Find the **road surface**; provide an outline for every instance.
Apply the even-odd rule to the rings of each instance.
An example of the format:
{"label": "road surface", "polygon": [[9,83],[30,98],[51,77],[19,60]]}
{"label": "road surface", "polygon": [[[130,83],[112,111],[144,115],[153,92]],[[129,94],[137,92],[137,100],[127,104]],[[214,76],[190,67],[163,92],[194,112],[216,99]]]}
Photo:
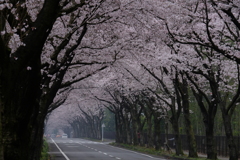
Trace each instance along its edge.
{"label": "road surface", "polygon": [[107,143],[95,142],[87,140],[76,138],[49,138],[48,142],[50,146],[50,150],[49,154],[51,154],[54,158],[54,160],[164,160],[166,159],[162,158],[155,156],[140,153],[120,148],[109,145]]}

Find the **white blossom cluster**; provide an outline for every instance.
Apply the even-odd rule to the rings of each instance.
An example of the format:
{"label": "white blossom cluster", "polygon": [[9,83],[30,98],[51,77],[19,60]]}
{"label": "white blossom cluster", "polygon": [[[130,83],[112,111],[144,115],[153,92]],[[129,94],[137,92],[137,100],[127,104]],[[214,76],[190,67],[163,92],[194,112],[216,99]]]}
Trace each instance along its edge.
{"label": "white blossom cluster", "polygon": [[[82,92],[82,96],[74,92],[69,95],[69,102],[73,99],[81,99],[81,106],[85,109],[97,114],[97,106],[96,101],[85,97],[92,97],[94,94],[113,102],[111,98],[106,93],[106,89],[119,91],[123,91],[125,96],[130,95],[134,92],[151,89],[158,92],[159,96],[164,98],[158,102],[165,108],[169,109],[168,104],[172,104],[171,99],[176,93],[174,89],[176,76],[181,84],[184,80],[178,77],[180,74],[184,78],[188,79],[189,87],[195,90],[200,89],[205,93],[209,95],[211,92],[210,80],[216,82],[218,86],[218,91],[222,93],[228,93],[235,92],[238,87],[238,70],[239,64],[236,60],[240,58],[239,28],[233,23],[233,19],[223,11],[230,9],[238,22],[240,22],[239,15],[240,5],[240,1],[234,1],[227,3],[227,1],[213,1],[218,5],[215,5],[209,1],[204,2],[196,0],[187,1],[183,0],[174,1],[156,0],[102,0],[86,1],[83,5],[81,0],[62,0],[59,5],[62,7],[56,20],[53,25],[52,29],[46,30],[49,34],[43,48],[41,56],[41,61],[45,66],[41,71],[42,75],[52,83],[47,84],[42,84],[41,88],[50,88],[55,82],[59,80],[58,76],[62,70],[66,72],[62,81],[63,84],[86,77],[89,77],[73,85],[76,89],[80,86],[84,86],[93,90]],[[18,11],[18,5],[14,5],[8,0],[0,0],[0,11],[13,14],[15,27],[5,18],[5,26],[0,30],[1,34],[1,38],[5,39],[8,47],[14,54],[20,46],[25,47],[24,40],[30,32],[39,29],[29,26],[36,21],[45,1],[43,0],[27,0],[19,5],[22,10],[26,9],[26,14],[29,19],[22,19],[21,15]],[[68,95],[58,92],[55,102]],[[97,72],[103,66],[108,68]],[[87,105],[96,106],[89,109]],[[156,108],[158,112],[163,108]],[[78,112],[76,116],[83,115]],[[167,88],[170,93],[165,93]],[[26,68],[30,71],[32,68]]]}

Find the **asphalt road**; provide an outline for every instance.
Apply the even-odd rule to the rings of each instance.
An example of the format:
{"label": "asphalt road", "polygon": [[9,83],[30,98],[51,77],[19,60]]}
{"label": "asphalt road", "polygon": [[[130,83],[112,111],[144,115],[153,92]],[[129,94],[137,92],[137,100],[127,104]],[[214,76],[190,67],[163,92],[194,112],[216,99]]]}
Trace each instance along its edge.
{"label": "asphalt road", "polygon": [[50,145],[50,150],[49,154],[51,154],[54,160],[164,160],[166,159],[162,158],[150,155],[140,153],[120,148],[112,146],[107,143],[95,142],[87,140],[76,138],[50,138],[52,139],[48,139],[49,147]]}

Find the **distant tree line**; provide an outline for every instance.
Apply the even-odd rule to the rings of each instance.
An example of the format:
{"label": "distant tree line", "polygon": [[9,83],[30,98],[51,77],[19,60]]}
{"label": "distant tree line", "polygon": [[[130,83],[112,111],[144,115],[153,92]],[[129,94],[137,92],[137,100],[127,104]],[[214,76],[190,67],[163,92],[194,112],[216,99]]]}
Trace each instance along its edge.
{"label": "distant tree line", "polygon": [[[145,145],[148,147],[153,147],[157,150],[163,149],[169,142],[167,134],[174,134],[175,151],[177,155],[183,154],[181,135],[187,135],[187,140],[189,153],[189,157],[197,157],[197,147],[195,135],[205,135],[207,140],[205,144],[207,146],[209,140],[206,124],[204,115],[198,105],[198,101],[196,100],[193,92],[188,88],[189,86],[185,85],[187,90],[184,96],[188,95],[188,108],[184,108],[181,105],[173,107],[168,107],[158,100],[159,97],[155,94],[160,91],[153,92],[149,90],[131,92],[131,93],[127,95],[123,92],[118,90],[107,90],[107,91],[115,101],[115,103],[102,99],[98,99],[108,103],[106,106],[115,116],[116,136],[116,142],[137,145],[139,145],[138,137],[138,133],[140,133],[141,140],[140,141],[140,145]],[[215,134],[212,140],[214,140],[215,135],[225,135],[225,132],[223,124],[222,114],[219,109],[215,114],[215,122],[213,118],[212,125]],[[233,125],[232,129],[235,137],[239,135],[239,118],[238,116],[240,113],[238,109],[236,109],[232,116],[231,122]],[[213,147],[213,151],[217,154],[215,142],[212,142]],[[176,101],[183,101],[180,95]],[[164,134],[165,140],[163,141],[160,136]],[[184,103],[182,102],[178,104]]]}

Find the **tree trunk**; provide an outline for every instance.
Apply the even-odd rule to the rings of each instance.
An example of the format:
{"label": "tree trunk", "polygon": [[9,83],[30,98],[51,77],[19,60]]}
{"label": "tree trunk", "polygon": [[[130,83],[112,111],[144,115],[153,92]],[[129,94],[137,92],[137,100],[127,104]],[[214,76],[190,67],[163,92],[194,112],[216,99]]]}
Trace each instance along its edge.
{"label": "tree trunk", "polygon": [[144,145],[145,141],[146,142],[143,131],[143,128],[146,122],[146,118],[145,116],[143,120],[142,121],[140,115],[137,119],[137,121],[138,129],[137,129],[140,133],[140,145]]}
{"label": "tree trunk", "polygon": [[207,124],[205,122],[206,132],[206,137],[207,153],[207,159],[217,160],[217,155],[215,142],[214,131],[214,120],[209,120]]}
{"label": "tree trunk", "polygon": [[35,160],[36,160],[40,158],[41,156],[42,147],[43,143],[44,122],[45,116],[43,115],[39,117],[37,122],[32,133],[31,143],[32,145],[31,149],[32,157],[29,158]]}
{"label": "tree trunk", "polygon": [[122,139],[121,134],[122,133],[121,130],[122,130],[122,126],[120,125],[122,125],[120,121],[120,118],[119,113],[116,113],[115,116],[116,130],[116,143],[122,143]]}
{"label": "tree trunk", "polygon": [[[56,19],[59,14],[59,1],[46,1],[36,19],[32,25],[35,29],[29,32],[23,40],[24,46],[20,46],[17,51],[11,54],[8,48],[4,46],[1,46],[0,62],[0,70],[1,74],[0,81],[0,97],[2,116],[0,121],[2,128],[2,134],[4,157],[5,160],[32,160],[36,151],[33,142],[31,138],[35,135],[35,127],[37,119],[36,115],[39,113],[39,106],[41,91],[40,87],[41,79],[41,60],[40,58],[42,49]],[[41,157],[36,157],[37,160]],[[44,128],[37,128],[42,130]]]}
{"label": "tree trunk", "polygon": [[132,140],[132,134],[130,126],[130,122],[128,122],[128,130],[127,131],[128,139],[127,143],[130,144],[131,144]]}
{"label": "tree trunk", "polygon": [[137,131],[138,126],[137,128],[137,122],[136,117],[132,117],[132,123],[133,137],[133,145],[138,145]]}
{"label": "tree trunk", "polygon": [[165,126],[164,124],[165,134],[165,140],[164,144],[167,145],[168,145],[168,120],[167,122],[165,118],[164,122]]}
{"label": "tree trunk", "polygon": [[14,73],[17,75],[10,75],[5,77],[6,79],[3,84],[4,86],[2,92],[4,96],[3,100],[1,94],[1,100],[3,109],[3,113],[1,118],[3,132],[2,132],[4,147],[4,155],[5,159],[14,160],[32,160],[33,154],[36,152],[29,152],[36,148],[32,147],[31,138],[34,130],[34,126],[36,122],[36,115],[39,109],[38,99],[40,98],[40,92],[39,88],[40,80],[40,70],[38,64],[40,63],[32,61],[25,64],[30,66],[35,69],[29,71],[25,68],[16,71],[14,68],[19,66],[10,67],[8,74]]}
{"label": "tree trunk", "polygon": [[154,116],[154,140],[155,150],[158,150],[156,151],[160,150],[161,138],[160,139],[161,133],[161,129],[160,125],[161,123],[161,119],[159,119],[160,114],[159,113],[155,113],[153,114]]}
{"label": "tree trunk", "polygon": [[216,148],[214,140],[214,120],[217,110],[218,102],[216,101],[216,97],[212,99],[212,96],[211,99],[211,103],[208,103],[208,105],[206,108],[205,105],[203,102],[203,95],[199,93],[198,93],[194,90],[192,90],[195,97],[197,101],[201,111],[203,117],[203,121],[205,126],[206,139],[207,151],[207,159],[211,159],[215,160],[217,159],[217,155]]}
{"label": "tree trunk", "polygon": [[[153,112],[152,108],[153,108],[152,104],[148,102],[147,101],[144,108],[143,106],[143,110],[147,123],[147,147],[153,147],[153,142],[152,127],[152,116]],[[143,103],[142,105],[144,105]]]}
{"label": "tree trunk", "polygon": [[197,151],[197,146],[196,142],[195,137],[191,123],[189,113],[188,114],[184,113],[185,122],[186,132],[187,137],[188,141],[188,146],[189,152],[188,157],[195,158],[199,157],[198,156]]}
{"label": "tree trunk", "polygon": [[75,126],[72,122],[71,124],[70,124],[73,130],[73,136],[72,134],[73,137],[71,138],[76,138],[75,133],[76,135]]}
{"label": "tree trunk", "polygon": [[152,131],[152,124],[151,117],[147,117],[147,147],[153,147],[153,141],[152,138],[153,140]]}
{"label": "tree trunk", "polygon": [[2,132],[3,134],[2,125],[2,108],[1,97],[0,100],[0,160],[4,160],[4,155],[3,152],[4,154],[3,146],[4,148],[3,143],[3,137]]}
{"label": "tree trunk", "polygon": [[127,134],[128,130],[127,126],[128,120],[128,114],[125,110],[125,112],[122,118],[123,120],[122,119],[123,127],[122,125],[123,131],[123,136],[122,134],[123,139],[123,143],[127,143]]}
{"label": "tree trunk", "polygon": [[97,124],[98,128],[98,139],[101,139],[102,137],[102,128],[101,123],[102,125],[102,119],[100,118],[98,118],[98,126]]}
{"label": "tree trunk", "polygon": [[183,81],[183,83],[181,83],[181,90],[180,92],[182,97],[182,105],[184,117],[186,132],[187,137],[188,141],[188,148],[189,152],[188,157],[196,158],[198,157],[197,150],[197,146],[193,129],[190,119],[189,106],[189,101],[188,86],[187,82],[184,78]]}
{"label": "tree trunk", "polygon": [[119,126],[118,128],[119,124],[117,114],[116,112],[115,114],[115,121],[116,131],[116,135],[115,139],[116,143],[119,143],[120,142],[119,138],[120,140],[119,130]]}
{"label": "tree trunk", "polygon": [[127,121],[125,122],[126,128],[126,130],[127,142],[125,143],[130,144],[131,144],[132,140],[131,132],[130,123],[130,122],[127,118]]}
{"label": "tree trunk", "polygon": [[127,144],[131,144],[132,140],[132,134],[130,126],[128,130],[127,133],[128,131],[127,136],[128,134]]}
{"label": "tree trunk", "polygon": [[119,118],[120,126],[119,124],[120,129],[119,132],[120,130],[120,135],[121,143],[124,143],[124,133],[125,135],[124,122],[123,111],[122,109],[120,113],[119,111],[119,116],[120,114]]}
{"label": "tree trunk", "polygon": [[83,124],[83,128],[79,126],[82,125],[78,123],[80,122],[78,120],[75,125],[76,127],[75,126],[76,130],[76,138],[87,137],[87,128],[86,123]]}
{"label": "tree trunk", "polygon": [[224,110],[226,109],[222,109],[222,116],[224,124],[226,136],[229,149],[229,160],[238,160],[238,152],[235,142],[232,131],[231,117],[228,115],[227,111]]}
{"label": "tree trunk", "polygon": [[175,137],[174,142],[175,140],[175,145],[176,155],[183,155],[182,145],[179,131],[178,121],[176,119],[172,118],[171,121],[173,128]]}

